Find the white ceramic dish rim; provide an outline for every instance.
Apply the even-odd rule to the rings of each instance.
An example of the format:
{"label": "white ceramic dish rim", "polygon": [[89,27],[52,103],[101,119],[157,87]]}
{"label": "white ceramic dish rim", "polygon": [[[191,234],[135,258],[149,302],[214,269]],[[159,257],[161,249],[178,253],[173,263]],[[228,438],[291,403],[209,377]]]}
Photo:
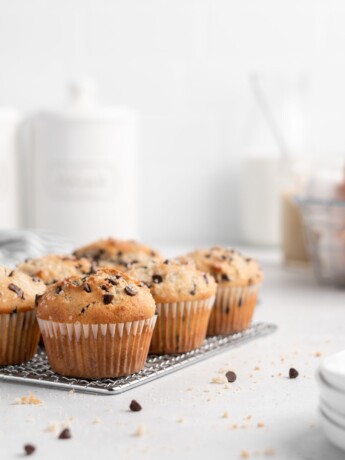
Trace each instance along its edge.
{"label": "white ceramic dish rim", "polygon": [[332,368],[332,363],[335,364],[335,368],[339,367],[339,362],[343,357],[345,365],[345,349],[341,351],[325,357],[320,364],[319,371],[324,380],[332,386],[340,391],[345,391],[345,366],[344,367],[344,371],[340,372]]}

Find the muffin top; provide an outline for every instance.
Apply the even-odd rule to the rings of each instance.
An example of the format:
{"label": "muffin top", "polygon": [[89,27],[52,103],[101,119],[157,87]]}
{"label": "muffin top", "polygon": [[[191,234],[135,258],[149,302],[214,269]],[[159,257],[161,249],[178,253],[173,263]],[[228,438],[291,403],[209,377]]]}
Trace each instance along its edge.
{"label": "muffin top", "polygon": [[46,285],[49,285],[70,276],[80,274],[88,274],[92,269],[92,265],[89,259],[83,258],[78,259],[74,256],[66,255],[54,255],[54,254],[35,259],[28,259],[24,262],[18,265],[18,269],[31,276],[40,278]]}
{"label": "muffin top", "polygon": [[145,284],[149,287],[156,302],[173,302],[205,299],[214,296],[216,291],[216,284],[212,276],[206,273],[199,271],[191,260],[181,258],[180,260],[167,260],[163,262],[152,262],[148,264],[134,264],[128,269],[127,273]]}
{"label": "muffin top", "polygon": [[0,313],[14,313],[32,310],[36,307],[38,297],[45,291],[46,287],[44,283],[38,278],[33,278],[26,274],[18,270],[12,270],[6,267],[0,266]]}
{"label": "muffin top", "polygon": [[263,279],[263,274],[257,262],[253,259],[243,256],[241,253],[234,250],[220,247],[214,247],[209,249],[197,250],[187,255],[193,259],[198,269],[210,273],[216,280],[218,284],[242,286],[261,283]]}
{"label": "muffin top", "polygon": [[161,260],[160,254],[156,251],[147,246],[132,240],[119,240],[111,238],[106,239],[102,239],[80,248],[74,251],[74,255],[77,257],[86,257],[92,260],[99,266],[109,266],[117,268],[119,270],[123,270],[130,264],[140,262],[146,262],[152,259],[155,260]]}
{"label": "muffin top", "polygon": [[43,319],[66,323],[98,324],[130,322],[150,318],[155,314],[155,303],[150,291],[144,284],[113,268],[100,268],[94,273],[85,276],[79,275],[71,276],[48,287],[45,293],[38,301],[37,317]]}

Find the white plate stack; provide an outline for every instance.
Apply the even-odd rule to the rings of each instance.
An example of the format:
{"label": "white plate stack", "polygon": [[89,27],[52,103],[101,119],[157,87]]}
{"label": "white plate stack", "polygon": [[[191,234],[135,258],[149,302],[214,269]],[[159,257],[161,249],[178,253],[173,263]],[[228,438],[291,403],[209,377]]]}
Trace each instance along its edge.
{"label": "white plate stack", "polygon": [[319,370],[317,374],[317,379],[320,395],[319,414],[321,425],[327,438],[340,449],[345,450],[345,350],[326,357],[322,362]]}

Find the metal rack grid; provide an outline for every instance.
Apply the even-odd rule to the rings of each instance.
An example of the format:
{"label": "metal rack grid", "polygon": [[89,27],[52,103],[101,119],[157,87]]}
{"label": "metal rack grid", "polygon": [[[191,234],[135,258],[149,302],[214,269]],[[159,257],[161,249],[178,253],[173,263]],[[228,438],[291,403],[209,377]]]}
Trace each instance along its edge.
{"label": "metal rack grid", "polygon": [[149,355],[144,369],[138,373],[125,377],[110,379],[80,379],[67,377],[54,373],[50,367],[44,349],[40,349],[32,360],[23,364],[0,367],[0,381],[9,381],[18,383],[33,384],[45,387],[60,389],[75,390],[81,392],[108,395],[119,394],[193,364],[219,353],[231,349],[255,339],[272,333],[277,329],[277,325],[266,323],[256,323],[245,331],[224,337],[218,336],[207,338],[204,343],[199,349],[179,355]]}

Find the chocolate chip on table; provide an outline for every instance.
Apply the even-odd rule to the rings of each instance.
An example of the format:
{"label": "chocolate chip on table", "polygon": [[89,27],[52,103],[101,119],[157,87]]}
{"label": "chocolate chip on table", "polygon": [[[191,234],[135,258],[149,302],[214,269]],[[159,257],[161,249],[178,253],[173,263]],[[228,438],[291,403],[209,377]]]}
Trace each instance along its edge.
{"label": "chocolate chip on table", "polygon": [[129,406],[130,410],[134,412],[137,412],[142,410],[142,406],[135,400],[132,400]]}
{"label": "chocolate chip on table", "polygon": [[163,281],[163,277],[160,275],[157,274],[152,276],[152,280],[154,284],[159,284]]}
{"label": "chocolate chip on table", "polygon": [[225,375],[229,383],[232,383],[236,381],[237,377],[237,375],[232,371],[227,371]]}
{"label": "chocolate chip on table", "polygon": [[296,379],[298,377],[299,373],[295,368],[290,368],[289,371],[289,378],[292,379]]}
{"label": "chocolate chip on table", "polygon": [[25,454],[28,456],[28,455],[32,455],[35,452],[36,448],[34,445],[30,444],[25,444],[24,447]]}
{"label": "chocolate chip on table", "polygon": [[134,296],[138,293],[137,292],[133,287],[134,286],[128,285],[124,288],[125,293],[130,296]]}
{"label": "chocolate chip on table", "polygon": [[104,295],[103,296],[103,301],[105,305],[110,304],[112,301],[114,297],[114,295],[110,294],[106,294]]}
{"label": "chocolate chip on table", "polygon": [[20,288],[16,285],[12,283],[11,282],[8,286],[8,289],[16,293],[18,297],[19,297],[24,300],[24,293],[21,288]]}
{"label": "chocolate chip on table", "polygon": [[70,439],[72,437],[71,432],[69,428],[66,428],[62,430],[58,437],[58,439]]}
{"label": "chocolate chip on table", "polygon": [[90,293],[92,292],[92,290],[89,284],[87,283],[85,283],[84,288],[83,288],[85,292]]}

